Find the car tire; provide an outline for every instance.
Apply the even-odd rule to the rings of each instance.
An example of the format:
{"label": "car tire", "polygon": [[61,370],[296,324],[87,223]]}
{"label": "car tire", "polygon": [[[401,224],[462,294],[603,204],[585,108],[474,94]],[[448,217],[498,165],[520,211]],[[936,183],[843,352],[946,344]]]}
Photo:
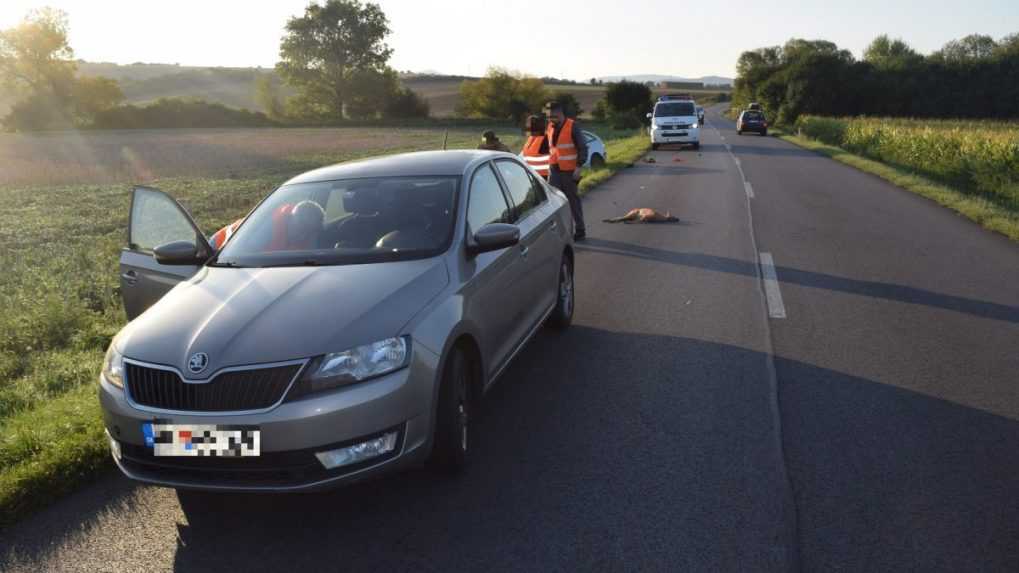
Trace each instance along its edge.
{"label": "car tire", "polygon": [[737,133],[740,137],[743,133],[742,130],[737,130]]}
{"label": "car tire", "polygon": [[454,348],[447,360],[440,387],[437,407],[434,440],[430,463],[435,469],[443,473],[452,474],[459,473],[466,467],[469,457],[469,434],[471,409],[472,369],[470,361],[462,349]]}
{"label": "car tire", "polygon": [[546,323],[554,329],[561,330],[568,328],[572,322],[575,303],[575,285],[573,267],[573,261],[566,254],[562,258],[560,266],[556,305]]}
{"label": "car tire", "polygon": [[763,136],[767,136],[768,134],[767,129],[763,130],[759,133]]}
{"label": "car tire", "polygon": [[606,163],[604,158],[599,154],[594,154],[591,158],[590,166],[594,170],[600,170],[604,168]]}
{"label": "car tire", "polygon": [[657,143],[652,143],[652,150],[658,150],[659,148],[659,144]]}

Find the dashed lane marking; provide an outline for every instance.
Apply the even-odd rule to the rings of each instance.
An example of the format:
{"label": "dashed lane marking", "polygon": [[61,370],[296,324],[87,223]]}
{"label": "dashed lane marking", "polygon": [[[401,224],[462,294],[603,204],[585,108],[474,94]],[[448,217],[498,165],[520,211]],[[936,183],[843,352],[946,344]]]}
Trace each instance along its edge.
{"label": "dashed lane marking", "polygon": [[761,252],[759,256],[760,266],[764,285],[769,316],[772,318],[786,318],[786,312],[780,290],[773,258],[771,253]]}

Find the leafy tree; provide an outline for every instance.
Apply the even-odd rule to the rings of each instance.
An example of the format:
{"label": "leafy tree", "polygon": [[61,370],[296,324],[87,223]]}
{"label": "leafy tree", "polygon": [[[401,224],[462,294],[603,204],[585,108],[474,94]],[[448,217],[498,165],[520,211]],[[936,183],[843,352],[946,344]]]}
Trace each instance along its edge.
{"label": "leafy tree", "polygon": [[271,74],[262,74],[256,77],[255,84],[255,92],[256,100],[259,106],[268,117],[273,120],[278,121],[285,119],[286,113],[278,88]]}
{"label": "leafy tree", "polygon": [[995,52],[998,45],[992,37],[983,35],[973,34],[957,40],[953,40],[947,43],[940,51],[935,53],[934,57],[949,62],[959,63],[990,58]]}
{"label": "leafy tree", "polygon": [[567,117],[577,118],[583,111],[579,101],[576,98],[573,93],[562,91],[555,91],[552,95],[551,100],[560,103],[563,107],[564,112]]}
{"label": "leafy tree", "polygon": [[607,102],[604,97],[597,101],[591,113],[593,118],[598,121],[603,121],[607,118],[608,114]]}
{"label": "leafy tree", "polygon": [[399,85],[396,72],[387,68],[381,71],[373,70],[359,70],[351,75],[352,94],[347,105],[347,113],[350,117],[358,119],[373,119],[378,117],[386,104],[399,88]]}
{"label": "leafy tree", "polygon": [[124,96],[115,80],[99,77],[75,78],[76,66],[73,60],[73,51],[67,41],[68,25],[66,13],[46,8],[30,12],[21,24],[0,32],[0,87],[11,93],[18,99],[2,122],[7,129],[22,131],[52,128],[66,128],[90,123],[98,112],[111,108],[123,101]]}
{"label": "leafy tree", "polygon": [[425,118],[429,116],[430,110],[428,102],[422,98],[415,92],[408,88],[399,88],[390,98],[383,110],[383,116],[390,118]]}
{"label": "leafy tree", "polygon": [[0,32],[0,84],[20,95],[47,93],[68,97],[76,68],[73,60],[73,51],[67,41],[68,23],[66,14],[49,8],[31,11],[21,24]]}
{"label": "leafy tree", "polygon": [[98,76],[79,77],[73,85],[72,92],[75,113],[81,124],[86,124],[92,121],[96,114],[121,104],[125,99],[124,94],[116,80],[110,78]]}
{"label": "leafy tree", "polygon": [[542,79],[520,76],[498,68],[490,68],[485,78],[473,81],[465,80],[460,86],[461,100],[458,113],[465,116],[501,119],[510,119],[519,124],[529,114],[539,112],[549,96]]}
{"label": "leafy tree", "polygon": [[652,92],[649,87],[641,83],[622,80],[623,81],[608,84],[605,97],[608,118],[615,127],[622,128],[634,128],[646,123],[646,114],[653,108]]}
{"label": "leafy tree", "polygon": [[303,16],[291,18],[286,25],[285,34],[280,47],[280,59],[277,69],[282,78],[300,92],[288,106],[297,116],[341,120],[344,116],[347,105],[354,102],[355,113],[364,114],[366,93],[374,93],[389,72],[386,64],[392,52],[383,40],[390,32],[387,18],[379,6],[371,3],[362,4],[359,0],[326,0],[325,4],[313,3],[306,8]]}
{"label": "leafy tree", "polygon": [[907,44],[900,39],[891,39],[886,35],[881,35],[874,39],[864,51],[864,60],[879,69],[904,69],[918,64],[922,61],[923,57],[915,51]]}

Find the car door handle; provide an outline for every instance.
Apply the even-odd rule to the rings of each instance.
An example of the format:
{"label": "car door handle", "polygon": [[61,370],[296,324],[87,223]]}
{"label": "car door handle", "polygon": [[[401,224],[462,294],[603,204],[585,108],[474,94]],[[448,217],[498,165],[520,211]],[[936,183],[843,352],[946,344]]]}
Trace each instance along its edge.
{"label": "car door handle", "polygon": [[131,286],[137,283],[138,279],[137,271],[130,270],[121,274],[121,277],[127,285]]}
{"label": "car door handle", "polygon": [[526,258],[529,252],[529,247],[527,246],[521,245],[520,249],[520,253],[522,257]]}
{"label": "car door handle", "polygon": [[552,219],[550,226],[549,224],[550,229],[554,230],[558,227],[557,222],[555,219]]}

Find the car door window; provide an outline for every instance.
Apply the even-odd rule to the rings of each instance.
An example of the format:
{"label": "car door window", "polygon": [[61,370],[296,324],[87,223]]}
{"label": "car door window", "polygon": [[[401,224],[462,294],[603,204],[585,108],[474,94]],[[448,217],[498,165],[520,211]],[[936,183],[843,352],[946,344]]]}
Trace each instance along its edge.
{"label": "car door window", "polygon": [[471,233],[475,232],[485,225],[491,223],[509,222],[509,208],[496,175],[489,165],[484,165],[476,170],[471,181],[467,218]]}
{"label": "car door window", "polygon": [[142,188],[136,188],[133,195],[130,219],[129,238],[130,249],[150,252],[157,246],[174,241],[188,240],[200,247],[202,242],[198,240],[198,235],[190,219],[176,201],[158,190]]}
{"label": "car door window", "polygon": [[516,219],[525,217],[527,213],[541,204],[545,198],[543,189],[522,165],[512,160],[501,160],[496,162],[500,174],[505,182],[510,196],[514,204]]}

